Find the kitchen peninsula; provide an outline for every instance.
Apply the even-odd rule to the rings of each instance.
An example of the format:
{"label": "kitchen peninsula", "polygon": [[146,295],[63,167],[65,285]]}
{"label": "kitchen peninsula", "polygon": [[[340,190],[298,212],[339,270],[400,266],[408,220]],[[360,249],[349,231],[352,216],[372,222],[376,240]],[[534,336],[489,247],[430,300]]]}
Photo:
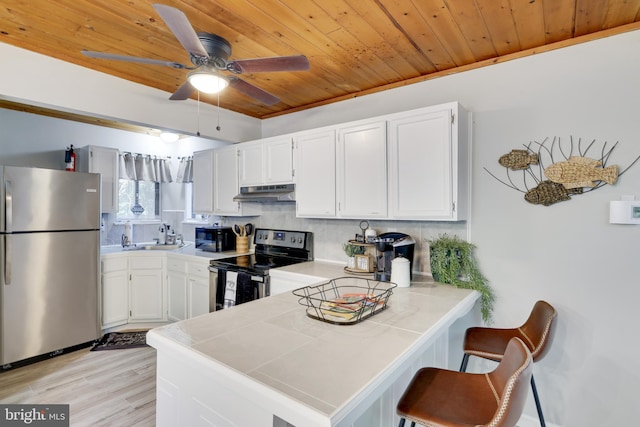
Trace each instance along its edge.
{"label": "kitchen peninsula", "polygon": [[[356,325],[333,325],[309,318],[295,296],[288,292],[151,330],[147,338],[148,343],[157,349],[157,426],[202,425],[231,426],[350,426],[355,425],[386,426],[395,424],[395,404],[415,371],[423,365],[446,367],[459,361],[462,335],[467,326],[479,323],[478,293],[435,283],[431,280],[422,280],[407,288],[395,288],[386,310]],[[319,262],[312,262],[313,269],[318,270]]]}

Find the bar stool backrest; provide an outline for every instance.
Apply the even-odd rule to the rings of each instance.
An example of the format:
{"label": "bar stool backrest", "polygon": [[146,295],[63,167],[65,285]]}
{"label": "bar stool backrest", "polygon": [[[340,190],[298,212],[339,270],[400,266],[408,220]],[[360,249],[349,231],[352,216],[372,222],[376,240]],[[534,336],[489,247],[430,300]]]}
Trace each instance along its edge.
{"label": "bar stool backrest", "polygon": [[552,339],[555,334],[557,314],[555,308],[545,301],[537,301],[534,306],[530,315],[526,322],[519,328],[529,342],[525,342],[529,348],[534,361],[541,360],[548,352]]}
{"label": "bar stool backrest", "polygon": [[532,372],[533,360],[527,346],[518,338],[512,338],[507,346],[504,356],[495,370],[487,374],[490,383],[494,389],[494,394],[498,402],[498,409],[490,423],[485,426],[489,427],[508,427],[515,426],[522,414],[528,393],[528,388]]}

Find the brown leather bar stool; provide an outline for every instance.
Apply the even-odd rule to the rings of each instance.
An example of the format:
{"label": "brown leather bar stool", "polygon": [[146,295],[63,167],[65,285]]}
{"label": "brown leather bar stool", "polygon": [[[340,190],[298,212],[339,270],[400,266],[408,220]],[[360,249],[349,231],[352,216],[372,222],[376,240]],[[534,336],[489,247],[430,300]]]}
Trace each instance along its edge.
{"label": "brown leather bar stool", "polygon": [[[532,355],[534,362],[542,359],[548,352],[555,331],[557,315],[555,308],[545,301],[537,301],[534,306],[529,317],[523,325],[517,328],[504,329],[481,327],[473,327],[466,330],[463,347],[465,353],[461,364],[460,371],[465,373],[470,354],[471,355],[499,362],[503,357],[507,345],[513,337],[520,338],[527,346]],[[531,375],[531,385],[541,426],[546,426],[533,375]]]}
{"label": "brown leather bar stool", "polygon": [[495,427],[514,427],[521,415],[526,400],[528,384],[531,374],[533,361],[527,346],[517,337],[509,342],[501,362],[494,371],[482,374],[465,373],[437,368],[422,368],[417,371],[398,403],[397,412],[401,419],[398,427],[403,427],[407,419],[411,421],[412,427],[417,423],[429,426],[448,427],[490,426]]}

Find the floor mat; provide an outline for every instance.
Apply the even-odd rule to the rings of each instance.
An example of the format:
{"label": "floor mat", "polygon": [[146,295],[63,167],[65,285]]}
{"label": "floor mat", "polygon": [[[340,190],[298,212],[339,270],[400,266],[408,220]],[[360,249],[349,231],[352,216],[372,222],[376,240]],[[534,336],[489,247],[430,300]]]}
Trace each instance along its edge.
{"label": "floor mat", "polygon": [[90,351],[112,350],[134,348],[147,347],[146,338],[147,331],[133,331],[129,332],[111,332],[104,335],[93,347]]}

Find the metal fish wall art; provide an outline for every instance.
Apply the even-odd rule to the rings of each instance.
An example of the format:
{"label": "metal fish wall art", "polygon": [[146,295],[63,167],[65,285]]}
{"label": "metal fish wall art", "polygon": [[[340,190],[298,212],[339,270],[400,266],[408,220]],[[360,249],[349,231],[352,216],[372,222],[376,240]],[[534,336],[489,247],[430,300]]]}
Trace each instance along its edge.
{"label": "metal fish wall art", "polygon": [[575,145],[573,137],[569,137],[569,142],[563,141],[557,136],[552,139],[546,138],[541,142],[532,141],[522,149],[514,149],[499,158],[498,163],[506,169],[506,179],[499,178],[485,167],[485,171],[498,181],[508,187],[524,194],[525,201],[532,204],[548,206],[561,202],[571,200],[572,196],[584,194],[602,187],[607,184],[613,185],[632,166],[639,160],[640,156],[636,157],[627,167],[622,170],[616,165],[606,165],[618,142],[609,147],[607,142],[600,144],[601,148],[600,155],[597,159],[586,157],[588,151],[594,147],[595,139],[584,148],[581,138]]}

